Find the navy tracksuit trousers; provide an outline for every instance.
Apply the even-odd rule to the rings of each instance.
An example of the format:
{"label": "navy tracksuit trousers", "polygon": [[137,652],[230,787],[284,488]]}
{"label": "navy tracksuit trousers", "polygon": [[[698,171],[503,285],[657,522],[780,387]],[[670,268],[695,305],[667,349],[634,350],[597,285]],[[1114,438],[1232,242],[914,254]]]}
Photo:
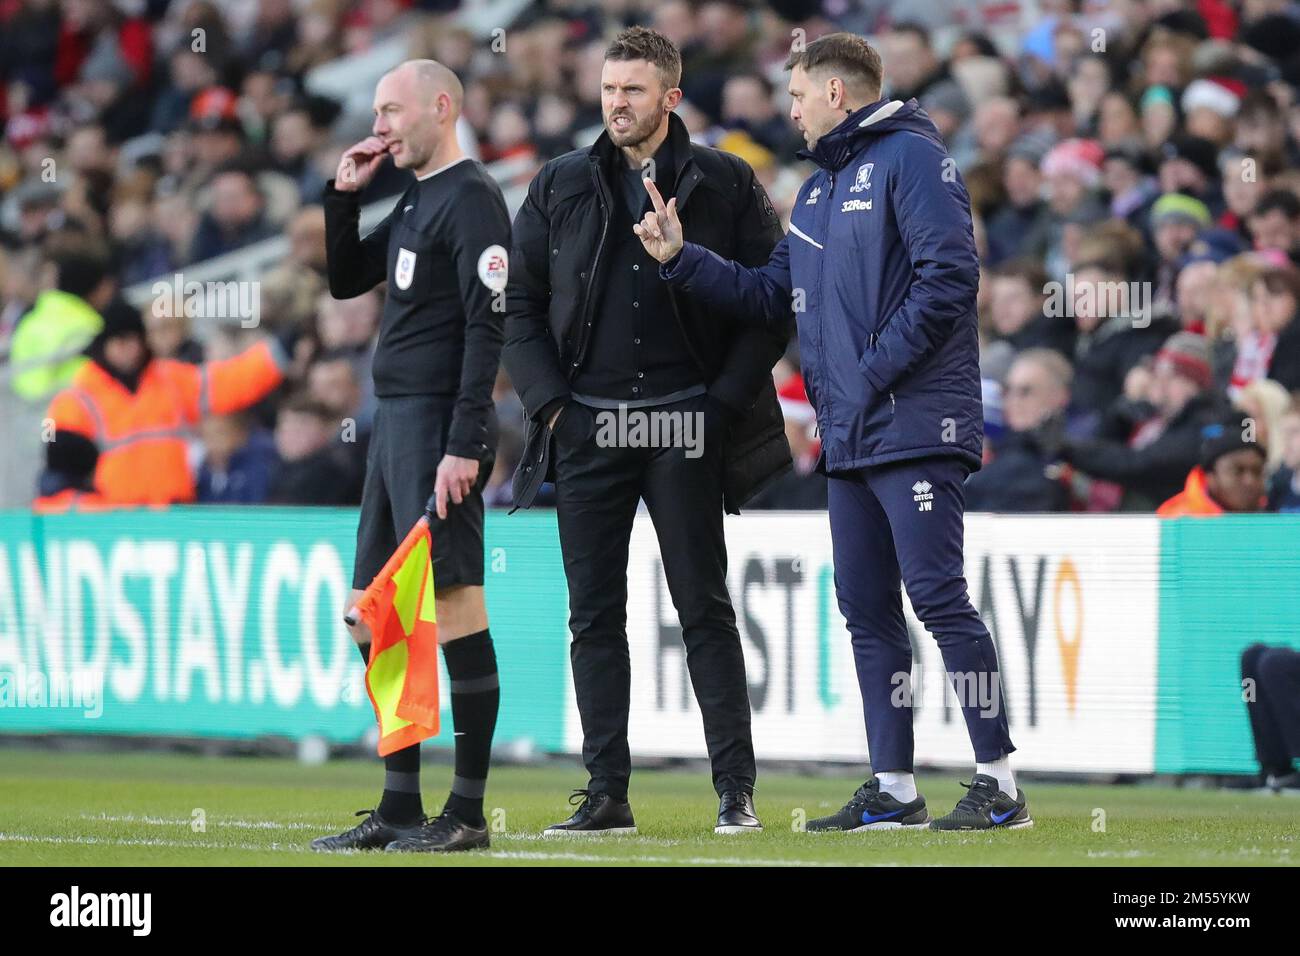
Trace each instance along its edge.
{"label": "navy tracksuit trousers", "polygon": [[1290,648],[1254,644],[1245,649],[1241,658],[1241,672],[1243,679],[1254,680],[1254,696],[1246,702],[1260,770],[1267,775],[1282,776],[1291,773],[1300,757],[1300,651]]}
{"label": "navy tracksuit trousers", "polygon": [[871,766],[874,772],[913,770],[913,737],[911,683],[912,652],[903,612],[900,582],[904,585],[919,620],[935,638],[961,707],[977,762],[993,761],[1015,750],[1010,738],[994,642],[969,599],[964,571],[964,480],[970,468],[955,457],[929,457],[834,474],[829,477],[829,510],[838,605],[848,624],[862,699]]}

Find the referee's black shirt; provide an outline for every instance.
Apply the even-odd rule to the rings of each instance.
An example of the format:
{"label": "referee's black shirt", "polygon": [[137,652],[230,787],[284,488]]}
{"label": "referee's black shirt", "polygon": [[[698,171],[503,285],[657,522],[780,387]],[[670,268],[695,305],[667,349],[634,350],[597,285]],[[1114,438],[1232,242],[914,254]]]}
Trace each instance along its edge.
{"label": "referee's black shirt", "polygon": [[500,189],[481,163],[467,157],[411,183],[387,218],[362,239],[359,234],[359,193],[336,191],[332,179],[324,191],[329,288],[334,298],[354,298],[386,280],[387,291],[373,364],[375,393],[379,398],[410,395],[443,395],[456,397],[446,453],[481,460],[488,452],[488,423],[502,343],[507,260],[511,242],[509,214]]}

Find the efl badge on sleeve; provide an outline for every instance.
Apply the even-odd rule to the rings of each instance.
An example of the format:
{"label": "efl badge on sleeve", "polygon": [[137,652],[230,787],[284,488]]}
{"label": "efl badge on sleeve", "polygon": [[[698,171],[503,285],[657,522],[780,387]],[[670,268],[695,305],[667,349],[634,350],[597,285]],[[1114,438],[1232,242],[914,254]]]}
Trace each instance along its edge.
{"label": "efl badge on sleeve", "polygon": [[416,262],[416,253],[404,248],[399,248],[399,254],[396,261],[394,279],[397,287],[402,290],[408,289],[412,284]]}
{"label": "efl badge on sleeve", "polygon": [[493,244],[484,249],[478,261],[477,270],[480,281],[491,291],[497,293],[503,292],[507,286],[508,276],[508,253],[500,244]]}

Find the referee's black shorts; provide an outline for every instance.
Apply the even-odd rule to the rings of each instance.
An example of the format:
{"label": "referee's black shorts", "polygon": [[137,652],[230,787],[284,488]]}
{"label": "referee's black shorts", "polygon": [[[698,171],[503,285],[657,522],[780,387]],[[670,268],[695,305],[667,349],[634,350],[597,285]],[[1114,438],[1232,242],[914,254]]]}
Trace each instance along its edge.
{"label": "referee's black shorts", "polygon": [[[427,395],[380,398],[373,423],[357,535],[353,587],[361,591],[368,586],[422,514],[435,485],[437,467],[443,456],[451,421],[455,398]],[[432,516],[431,531],[435,589],[456,585],[482,585],[484,581],[484,506],[482,491],[493,468],[498,429],[494,413],[489,415],[488,455],[480,462],[477,483],[459,505],[448,498],[446,520]]]}

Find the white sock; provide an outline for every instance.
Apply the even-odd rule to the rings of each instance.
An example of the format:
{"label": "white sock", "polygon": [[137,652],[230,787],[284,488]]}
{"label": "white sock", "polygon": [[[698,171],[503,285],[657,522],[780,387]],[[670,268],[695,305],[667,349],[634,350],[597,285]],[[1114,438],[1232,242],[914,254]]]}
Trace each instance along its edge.
{"label": "white sock", "polygon": [[976,762],[976,773],[983,774],[996,778],[1000,789],[1014,799],[1018,799],[1018,792],[1008,755],[1004,755],[997,760],[990,762]]}
{"label": "white sock", "polygon": [[889,794],[901,803],[908,803],[918,798],[913,772],[880,772],[875,775],[879,781],[882,792]]}

